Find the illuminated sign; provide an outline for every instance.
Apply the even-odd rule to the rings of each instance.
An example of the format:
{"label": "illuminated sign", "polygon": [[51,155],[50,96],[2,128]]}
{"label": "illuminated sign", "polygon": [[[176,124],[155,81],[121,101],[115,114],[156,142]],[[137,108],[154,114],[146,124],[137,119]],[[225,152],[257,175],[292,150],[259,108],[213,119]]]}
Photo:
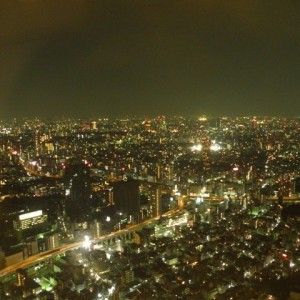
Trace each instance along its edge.
{"label": "illuminated sign", "polygon": [[20,215],[19,214],[19,219],[20,221],[23,220],[31,218],[37,217],[42,215],[42,210],[37,210],[39,211],[36,211]]}

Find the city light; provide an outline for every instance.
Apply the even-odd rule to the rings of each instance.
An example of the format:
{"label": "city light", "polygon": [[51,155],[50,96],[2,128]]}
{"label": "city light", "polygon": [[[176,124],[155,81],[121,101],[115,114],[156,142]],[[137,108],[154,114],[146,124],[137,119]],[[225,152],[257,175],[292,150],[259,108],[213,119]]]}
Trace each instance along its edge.
{"label": "city light", "polygon": [[42,216],[43,212],[42,214],[42,210],[37,210],[39,211],[36,211],[20,215],[19,216],[19,220],[21,221],[27,219],[34,218],[40,216]]}
{"label": "city light", "polygon": [[[181,118],[180,122],[166,118],[164,124],[153,121],[149,122],[151,129],[141,125],[141,120],[119,120],[104,124],[97,122],[97,129],[90,131],[89,126],[77,120],[68,127],[65,122],[58,122],[54,130],[52,123],[37,135],[34,126],[28,137],[36,136],[34,147],[26,139],[27,128],[22,137],[22,157],[11,157],[11,149],[19,149],[14,145],[22,131],[22,125],[11,131],[14,138],[6,145],[10,137],[5,137],[0,148],[2,156],[1,204],[3,236],[14,236],[0,250],[0,274],[3,278],[5,289],[11,294],[17,286],[21,290],[27,288],[26,275],[39,283],[39,288],[53,294],[59,290],[57,285],[72,282],[63,289],[68,293],[86,293],[86,297],[104,299],[118,296],[149,298],[147,286],[156,288],[149,290],[153,298],[167,298],[176,290],[177,295],[192,299],[211,295],[216,298],[230,298],[233,286],[237,297],[243,299],[245,286],[250,288],[257,287],[251,298],[266,297],[271,290],[264,290],[265,280],[277,280],[282,278],[286,282],[300,270],[298,223],[297,209],[288,213],[288,209],[300,201],[296,192],[300,185],[298,150],[299,124],[294,120],[286,124],[287,120],[265,121],[260,131],[247,119],[219,119],[202,122]],[[216,290],[214,278],[219,278],[219,273],[227,275]],[[18,282],[7,285],[5,279],[16,278]],[[194,286],[196,277],[200,280],[201,290]],[[265,132],[273,139],[264,139],[259,136]],[[278,206],[278,198],[283,195],[282,205]],[[16,252],[11,254],[5,252],[9,247]],[[28,272],[14,277],[21,269]],[[33,160],[39,163],[27,169]],[[45,145],[51,142],[54,146],[53,150]],[[165,285],[175,275],[176,280]],[[294,287],[290,285],[285,287],[289,291]],[[204,264],[208,274],[202,272]],[[290,137],[283,142],[285,134]],[[91,163],[93,167],[89,168],[86,162]],[[181,282],[185,289],[180,291]],[[122,282],[121,289],[116,283]],[[267,247],[268,252],[261,251]]]}
{"label": "city light", "polygon": [[86,249],[90,249],[92,243],[89,236],[85,235],[87,236],[84,236],[84,240],[82,246]]}
{"label": "city light", "polygon": [[210,146],[210,150],[215,151],[219,151],[221,148],[222,147],[218,144],[213,144]]}
{"label": "city light", "polygon": [[202,146],[201,144],[195,144],[197,145],[193,145],[191,148],[192,151],[201,151],[203,147]]}

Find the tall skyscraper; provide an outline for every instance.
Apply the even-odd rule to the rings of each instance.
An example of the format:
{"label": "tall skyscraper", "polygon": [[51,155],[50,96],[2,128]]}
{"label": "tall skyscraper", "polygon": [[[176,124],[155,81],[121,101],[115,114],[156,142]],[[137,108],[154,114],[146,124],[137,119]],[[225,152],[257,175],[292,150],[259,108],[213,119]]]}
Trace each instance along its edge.
{"label": "tall skyscraper", "polygon": [[66,195],[65,208],[67,217],[72,221],[80,222],[85,221],[90,217],[90,197],[92,192],[91,185],[90,170],[88,166],[84,164],[78,164],[66,167],[65,177]]}
{"label": "tall skyscraper", "polygon": [[158,186],[156,190],[155,201],[155,213],[156,217],[157,217],[161,216],[162,212],[162,199],[161,190],[161,186]]}
{"label": "tall skyscraper", "polygon": [[138,216],[140,208],[139,186],[139,182],[135,180],[130,180],[126,181],[122,181],[112,182],[111,184],[113,188],[112,192],[113,194],[113,202],[115,206],[116,210],[117,210],[123,213],[128,213],[126,214],[131,215]]}

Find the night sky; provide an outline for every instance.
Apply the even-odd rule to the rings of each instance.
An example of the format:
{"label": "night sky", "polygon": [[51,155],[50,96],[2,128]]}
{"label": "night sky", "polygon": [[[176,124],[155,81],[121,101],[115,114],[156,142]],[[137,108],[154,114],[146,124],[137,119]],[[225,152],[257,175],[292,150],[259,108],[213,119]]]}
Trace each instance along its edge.
{"label": "night sky", "polygon": [[210,115],[267,115],[300,116],[300,1],[296,0],[222,0],[184,1],[170,0],[111,0],[107,1],[101,0],[16,0],[12,1],[0,0],[0,118],[20,117],[82,117],[80,118],[173,115],[191,116]]}

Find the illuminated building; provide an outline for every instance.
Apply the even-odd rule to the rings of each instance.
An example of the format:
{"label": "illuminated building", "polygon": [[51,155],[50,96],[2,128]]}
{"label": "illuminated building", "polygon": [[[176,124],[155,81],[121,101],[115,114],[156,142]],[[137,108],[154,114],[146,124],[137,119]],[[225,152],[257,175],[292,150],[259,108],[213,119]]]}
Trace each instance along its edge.
{"label": "illuminated building", "polygon": [[39,155],[40,154],[41,146],[41,139],[39,130],[36,130],[35,133],[35,149],[36,155]]}
{"label": "illuminated building", "polygon": [[38,247],[38,242],[35,240],[28,240],[30,241],[26,241],[25,245],[24,243],[23,255],[24,257],[28,257],[36,254],[39,252]]}
{"label": "illuminated building", "polygon": [[17,231],[23,231],[29,229],[31,229],[40,225],[44,225],[47,221],[47,215],[43,214],[42,210],[38,210],[36,211],[35,211],[19,215],[18,220],[14,220],[13,223],[13,228]]}
{"label": "illuminated building", "polygon": [[155,201],[156,217],[159,217],[162,213],[162,201],[161,190],[161,186],[159,186],[156,190]]}
{"label": "illuminated building", "polygon": [[96,220],[94,220],[90,225],[90,231],[93,238],[99,238],[101,236],[102,232],[102,226],[100,222]]}
{"label": "illuminated building", "polygon": [[59,242],[59,234],[57,233],[47,237],[47,250],[51,250],[56,248],[59,247],[60,243]]}
{"label": "illuminated building", "polygon": [[130,270],[126,270],[125,272],[125,276],[124,280],[125,278],[125,283],[128,284],[134,281],[135,278],[133,270],[129,269]]}
{"label": "illuminated building", "polygon": [[97,122],[95,121],[94,120],[91,124],[91,129],[93,130],[97,130]]}
{"label": "illuminated building", "polygon": [[150,132],[151,130],[151,121],[149,120],[145,120],[143,123],[144,127],[146,132]]}
{"label": "illuminated building", "polygon": [[17,286],[23,287],[25,285],[25,281],[27,277],[27,275],[26,271],[22,269],[18,269],[16,272],[17,278]]}
{"label": "illuminated building", "polygon": [[43,150],[45,150],[47,152],[53,152],[55,148],[54,145],[54,143],[52,142],[46,141],[48,142],[44,142],[43,145]]}

